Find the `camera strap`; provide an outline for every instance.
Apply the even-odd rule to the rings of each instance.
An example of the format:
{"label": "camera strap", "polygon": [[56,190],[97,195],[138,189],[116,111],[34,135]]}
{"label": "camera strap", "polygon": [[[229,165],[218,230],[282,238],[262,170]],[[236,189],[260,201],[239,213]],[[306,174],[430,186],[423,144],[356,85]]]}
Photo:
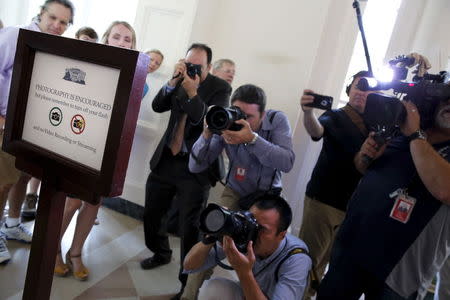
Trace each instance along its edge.
{"label": "camera strap", "polygon": [[218,256],[217,249],[217,243],[214,244],[215,257],[215,261],[217,264],[218,265],[224,269],[229,270],[234,270],[234,268],[221,262],[221,261]]}
{"label": "camera strap", "polygon": [[365,137],[367,137],[369,133],[367,128],[362,117],[351,105],[348,104],[342,108],[342,111],[349,117],[352,122],[360,131]]}

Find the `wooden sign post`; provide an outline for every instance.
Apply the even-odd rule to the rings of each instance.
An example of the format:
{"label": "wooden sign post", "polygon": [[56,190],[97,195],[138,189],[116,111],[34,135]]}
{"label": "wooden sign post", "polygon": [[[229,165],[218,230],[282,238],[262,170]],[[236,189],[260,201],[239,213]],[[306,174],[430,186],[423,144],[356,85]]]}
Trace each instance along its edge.
{"label": "wooden sign post", "polygon": [[42,185],[24,291],[23,299],[49,299],[66,194],[69,193],[96,205],[102,196],[119,196],[122,191],[141,101],[149,60],[147,56],[136,51],[72,39],[21,29],[19,33],[5,127],[3,150],[15,156],[17,169],[42,180]]}

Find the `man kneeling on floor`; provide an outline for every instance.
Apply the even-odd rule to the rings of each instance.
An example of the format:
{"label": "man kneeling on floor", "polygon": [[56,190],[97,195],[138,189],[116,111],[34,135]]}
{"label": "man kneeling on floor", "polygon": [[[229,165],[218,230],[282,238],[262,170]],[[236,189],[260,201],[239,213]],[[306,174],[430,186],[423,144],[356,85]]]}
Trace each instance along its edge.
{"label": "man kneeling on floor", "polygon": [[[245,254],[239,251],[234,239],[227,235],[223,237],[222,243],[217,242],[213,236],[205,235],[202,241],[196,244],[187,255],[184,261],[184,270],[188,273],[194,273],[217,265],[219,261],[227,258],[231,266],[236,272],[239,282],[219,277],[213,277],[204,283],[200,290],[199,299],[281,299],[285,300],[294,299],[302,299],[307,283],[309,270],[311,269],[311,260],[307,254],[307,248],[304,242],[287,232],[292,219],[292,211],[287,202],[280,196],[264,195],[250,209],[251,217],[258,225],[255,241],[248,242]],[[217,212],[208,215],[214,216],[213,227],[217,225]],[[208,220],[208,216],[203,219]]]}

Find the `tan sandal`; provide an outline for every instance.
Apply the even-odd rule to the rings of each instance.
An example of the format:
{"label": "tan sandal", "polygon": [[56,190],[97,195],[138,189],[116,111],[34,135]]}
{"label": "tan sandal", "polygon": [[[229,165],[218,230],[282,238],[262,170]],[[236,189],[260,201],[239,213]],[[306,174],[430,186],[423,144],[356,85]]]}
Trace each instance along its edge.
{"label": "tan sandal", "polygon": [[[57,265],[59,264],[55,264],[54,271],[54,275],[60,277],[66,277],[68,274],[70,270],[68,266],[69,265],[62,263],[64,264]],[[61,251],[58,251],[57,254],[61,256]]]}
{"label": "tan sandal", "polygon": [[71,255],[69,250],[66,255],[66,262],[70,270],[72,270],[73,275],[77,280],[84,281],[88,279],[89,274],[89,270],[82,264],[81,263],[82,267],[80,271],[75,271],[73,265],[72,260],[70,259],[74,258],[81,257],[81,254],[77,255]]}

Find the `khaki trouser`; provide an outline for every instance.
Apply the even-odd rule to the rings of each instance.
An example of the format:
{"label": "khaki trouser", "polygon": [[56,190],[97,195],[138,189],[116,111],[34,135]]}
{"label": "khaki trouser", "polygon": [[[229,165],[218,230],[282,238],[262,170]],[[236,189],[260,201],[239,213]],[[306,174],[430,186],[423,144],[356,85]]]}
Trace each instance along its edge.
{"label": "khaki trouser", "polygon": [[[193,300],[197,299],[198,292],[204,281],[210,278],[213,273],[213,267],[204,271],[191,274],[189,274],[185,288],[181,299]],[[210,202],[229,208],[231,210],[239,210],[238,201],[240,196],[230,188],[226,186],[219,200]]]}
{"label": "khaki trouser", "polygon": [[3,141],[3,130],[0,130],[0,185],[14,184],[18,181],[21,174],[21,172],[15,168],[15,157],[5,152],[1,149]]}
{"label": "khaki trouser", "polygon": [[[299,237],[307,244],[313,265],[313,269],[319,283],[324,274],[325,268],[329,261],[332,247],[337,231],[345,216],[345,212],[337,209],[314,199],[310,198],[305,194],[303,219]],[[305,299],[309,300],[316,292],[310,285],[305,294]]]}

